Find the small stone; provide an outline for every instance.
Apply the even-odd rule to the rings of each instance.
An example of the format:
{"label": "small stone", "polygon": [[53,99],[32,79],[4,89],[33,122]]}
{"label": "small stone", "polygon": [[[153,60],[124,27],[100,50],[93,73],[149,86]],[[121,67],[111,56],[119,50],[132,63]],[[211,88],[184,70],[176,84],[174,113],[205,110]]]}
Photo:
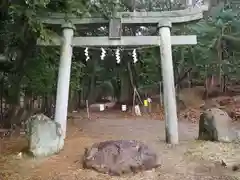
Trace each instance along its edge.
{"label": "small stone", "polygon": [[17,158],[20,159],[22,158],[22,152],[20,152],[17,154]]}
{"label": "small stone", "polygon": [[236,165],[235,164],[232,168],[233,171],[238,171],[240,168],[240,164]]}

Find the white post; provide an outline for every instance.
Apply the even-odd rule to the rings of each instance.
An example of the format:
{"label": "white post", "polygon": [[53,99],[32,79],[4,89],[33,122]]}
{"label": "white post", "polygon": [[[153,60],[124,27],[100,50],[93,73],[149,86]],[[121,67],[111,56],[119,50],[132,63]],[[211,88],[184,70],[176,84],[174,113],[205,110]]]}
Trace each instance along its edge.
{"label": "white post", "polygon": [[186,4],[188,8],[189,6],[189,8],[193,6],[193,0],[186,0]]}
{"label": "white post", "polygon": [[171,22],[160,22],[158,26],[159,27],[160,43],[161,44],[160,49],[161,59],[162,71],[164,95],[164,100],[165,120],[166,142],[172,144],[178,144],[179,139],[178,136],[178,120],[177,115],[176,100],[175,91],[174,76],[173,65],[172,56],[171,33],[170,35]]}
{"label": "white post", "polygon": [[61,53],[60,58],[60,62],[58,76],[57,93],[56,102],[55,117],[55,121],[59,123],[61,125],[61,129],[63,134],[63,138],[65,138],[66,134],[67,116],[68,107],[69,89],[70,79],[71,69],[72,49],[72,41],[74,33],[74,28],[72,24],[71,23],[67,23],[63,25],[62,24],[63,34],[63,39]]}

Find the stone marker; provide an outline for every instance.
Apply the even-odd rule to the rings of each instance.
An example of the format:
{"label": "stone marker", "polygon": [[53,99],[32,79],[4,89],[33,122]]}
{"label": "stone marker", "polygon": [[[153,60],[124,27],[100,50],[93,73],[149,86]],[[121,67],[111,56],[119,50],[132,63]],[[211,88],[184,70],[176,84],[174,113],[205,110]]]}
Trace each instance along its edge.
{"label": "stone marker", "polygon": [[211,108],[206,110],[201,114],[199,124],[199,132],[198,139],[201,140],[219,141],[222,142],[231,142],[236,139],[237,135],[235,131],[234,130],[230,128],[231,119],[227,113],[220,109],[216,108]]}
{"label": "stone marker", "polygon": [[28,139],[28,152],[32,154],[35,157],[40,157],[49,156],[59,152],[63,147],[64,143],[63,138],[59,124],[49,118],[43,114],[38,114],[33,116],[28,119],[27,124],[26,132]]}
{"label": "stone marker", "polygon": [[94,144],[91,148],[85,150],[83,158],[83,167],[89,169],[93,169],[99,172],[107,174],[114,176],[119,176],[124,174],[131,173],[131,172],[136,173],[140,171],[144,171],[159,167],[160,165],[156,153],[152,150],[146,145],[140,142],[132,140],[119,140],[113,141],[107,141]]}

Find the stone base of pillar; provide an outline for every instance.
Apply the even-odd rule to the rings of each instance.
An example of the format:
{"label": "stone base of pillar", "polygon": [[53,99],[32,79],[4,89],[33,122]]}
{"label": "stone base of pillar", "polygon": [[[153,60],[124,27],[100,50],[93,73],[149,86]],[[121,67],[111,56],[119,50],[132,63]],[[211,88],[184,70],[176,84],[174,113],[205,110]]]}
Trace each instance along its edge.
{"label": "stone base of pillar", "polygon": [[64,137],[61,131],[59,124],[55,122],[46,116],[42,114],[37,115],[33,116],[28,120],[27,128],[27,132],[26,133],[28,137],[28,148],[27,150],[29,154],[35,157],[44,157],[53,155],[60,152],[63,148],[64,144]]}

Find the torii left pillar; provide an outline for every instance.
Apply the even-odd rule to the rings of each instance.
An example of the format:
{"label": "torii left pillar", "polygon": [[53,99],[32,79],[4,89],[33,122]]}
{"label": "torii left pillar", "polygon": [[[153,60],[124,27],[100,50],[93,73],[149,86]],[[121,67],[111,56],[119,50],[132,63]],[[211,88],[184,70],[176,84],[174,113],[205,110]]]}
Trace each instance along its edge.
{"label": "torii left pillar", "polygon": [[70,82],[71,69],[72,55],[73,48],[72,46],[72,42],[74,34],[75,27],[70,23],[66,23],[62,25],[63,35],[62,40],[62,44],[60,58],[60,62],[58,75],[57,94],[56,100],[55,117],[55,121],[60,125],[61,129],[62,136],[65,140],[66,134],[67,119],[68,107],[69,90]]}

